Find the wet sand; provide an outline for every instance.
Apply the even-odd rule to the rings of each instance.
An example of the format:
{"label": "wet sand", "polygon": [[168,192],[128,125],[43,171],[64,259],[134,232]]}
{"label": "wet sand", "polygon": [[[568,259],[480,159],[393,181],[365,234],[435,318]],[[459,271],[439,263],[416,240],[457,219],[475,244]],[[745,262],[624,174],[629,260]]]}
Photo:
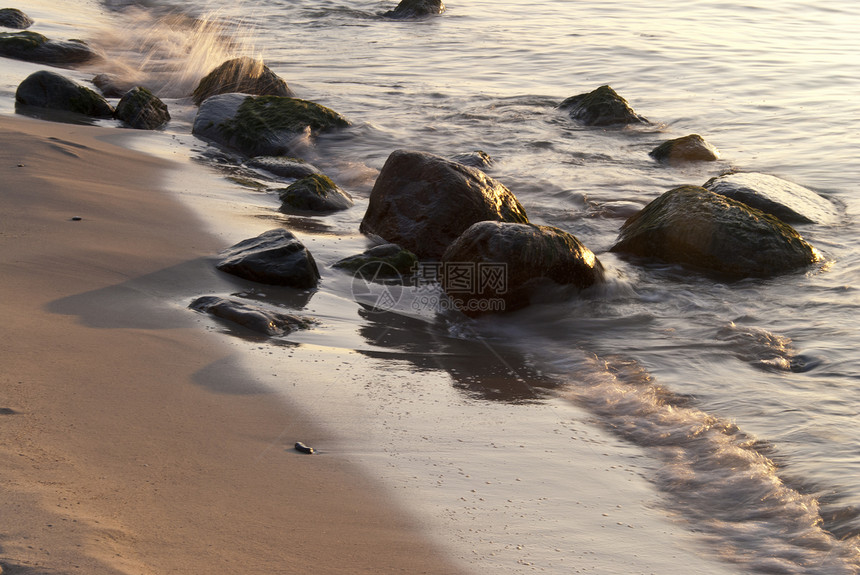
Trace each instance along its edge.
{"label": "wet sand", "polygon": [[109,130],[0,116],[0,311],[2,315],[0,389],[0,559],[3,573],[187,574],[219,572],[316,574],[461,573],[423,536],[419,521],[395,506],[381,488],[337,454],[308,456],[292,450],[294,441],[323,442],[330,433],[236,367],[231,351],[202,330],[184,305],[169,298],[179,287],[190,292],[213,276],[211,256],[226,246],[204,232],[190,211],[159,189],[159,179],[172,164],[109,144]]}

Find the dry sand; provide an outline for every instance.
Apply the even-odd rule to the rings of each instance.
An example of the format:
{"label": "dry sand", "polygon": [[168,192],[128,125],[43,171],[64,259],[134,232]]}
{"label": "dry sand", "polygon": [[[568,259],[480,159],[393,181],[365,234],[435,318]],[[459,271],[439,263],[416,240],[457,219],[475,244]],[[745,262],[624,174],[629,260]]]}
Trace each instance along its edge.
{"label": "dry sand", "polygon": [[393,506],[381,489],[336,455],[301,455],[291,448],[298,438],[312,443],[326,437],[326,431],[232,366],[230,353],[194,324],[184,306],[166,297],[176,285],[191,285],[211,271],[211,256],[224,247],[201,231],[192,214],[159,188],[159,177],[171,164],[109,144],[106,128],[76,126],[0,116],[0,354],[0,564],[4,573],[166,574],[257,573],[312,574],[459,573],[441,551],[428,544],[414,518]]}

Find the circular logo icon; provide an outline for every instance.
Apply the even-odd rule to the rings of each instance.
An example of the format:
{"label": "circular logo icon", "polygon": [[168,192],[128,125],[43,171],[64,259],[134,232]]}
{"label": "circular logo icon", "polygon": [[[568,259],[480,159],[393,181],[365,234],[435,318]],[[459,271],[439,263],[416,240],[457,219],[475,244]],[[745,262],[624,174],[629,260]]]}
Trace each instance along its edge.
{"label": "circular logo icon", "polygon": [[369,262],[364,264],[354,273],[351,288],[353,298],[360,303],[370,307],[371,311],[389,311],[396,308],[402,296],[403,290],[403,283],[402,276],[394,266],[385,262]]}

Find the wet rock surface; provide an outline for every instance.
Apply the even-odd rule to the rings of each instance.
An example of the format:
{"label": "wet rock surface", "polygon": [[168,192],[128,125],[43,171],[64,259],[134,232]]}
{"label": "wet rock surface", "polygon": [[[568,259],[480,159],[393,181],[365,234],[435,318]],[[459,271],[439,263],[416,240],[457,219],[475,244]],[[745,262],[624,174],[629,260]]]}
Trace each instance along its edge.
{"label": "wet rock surface", "polygon": [[838,218],[838,212],[830,201],[809,189],[777,177],[761,173],[744,172],[724,175],[709,179],[703,187],[714,192],[741,202],[774,216],[787,223],[796,224],[812,223],[827,224],[835,222]]}
{"label": "wet rock surface", "polygon": [[314,288],[321,277],[313,256],[294,234],[284,229],[272,229],[254,238],[242,241],[227,249],[221,254],[222,258],[216,266],[220,270],[253,281],[265,284],[287,286],[304,289]]}
{"label": "wet rock surface", "polygon": [[672,165],[696,161],[717,161],[720,157],[719,151],[698,134],[693,134],[683,137],[666,141],[653,149],[649,154],[653,158],[659,162]]}
{"label": "wet rock surface", "polygon": [[681,186],[663,194],[625,222],[613,251],[685,265],[732,279],[751,277],[768,277],[799,270],[819,260],[821,256],[791,226],[756,209],[698,186]]}
{"label": "wet rock surface", "polygon": [[567,111],[571,118],[586,125],[593,126],[606,126],[648,123],[646,119],[635,112],[630,106],[627,101],[608,85],[604,85],[591,92],[577,95],[564,100],[559,106],[560,109]]}
{"label": "wet rock surface", "polygon": [[295,96],[284,80],[275,74],[261,61],[246,57],[242,57],[226,61],[210,72],[199,82],[192,95],[192,99],[195,105],[199,105],[208,98],[215,95],[229,93],[240,93],[256,95],[268,95],[290,97]]}
{"label": "wet rock surface", "polygon": [[114,110],[105,99],[94,91],[71,80],[59,74],[48,71],[39,71],[28,76],[19,86],[16,92],[16,102],[20,105],[66,111],[98,118],[107,118],[113,116]]}
{"label": "wet rock surface", "polygon": [[146,88],[136,87],[124,94],[117,105],[115,112],[115,117],[124,122],[131,128],[153,130],[164,126],[171,118],[166,105]]}
{"label": "wet rock surface", "polygon": [[479,222],[467,229],[446,251],[442,259],[443,269],[442,286],[465,315],[475,316],[490,312],[518,310],[529,305],[534,291],[549,282],[584,289],[604,280],[604,268],[595,255],[574,236],[555,227],[524,224],[493,222]]}
{"label": "wet rock surface", "polygon": [[31,62],[56,66],[72,66],[89,62],[97,57],[96,53],[82,40],[55,41],[49,39],[41,34],[30,31],[20,32],[0,32],[0,56]]}
{"label": "wet rock surface", "polygon": [[354,204],[350,195],[339,187],[329,177],[319,174],[312,174],[296,181],[288,187],[278,191],[280,199],[282,203],[281,210],[285,212],[296,211],[329,212],[351,208]]}
{"label": "wet rock surface", "polygon": [[404,150],[397,150],[389,156],[372,190],[368,207],[360,227],[362,233],[375,235],[403,247],[423,259],[439,259],[449,245],[473,223],[489,220],[522,223],[528,222],[525,210],[510,190],[481,171],[428,153]]}
{"label": "wet rock surface", "polygon": [[271,336],[282,336],[300,329],[307,329],[313,326],[313,321],[295,315],[278,312],[259,305],[255,305],[231,299],[214,296],[204,296],[194,300],[189,307],[196,310],[236,324],[256,332]]}

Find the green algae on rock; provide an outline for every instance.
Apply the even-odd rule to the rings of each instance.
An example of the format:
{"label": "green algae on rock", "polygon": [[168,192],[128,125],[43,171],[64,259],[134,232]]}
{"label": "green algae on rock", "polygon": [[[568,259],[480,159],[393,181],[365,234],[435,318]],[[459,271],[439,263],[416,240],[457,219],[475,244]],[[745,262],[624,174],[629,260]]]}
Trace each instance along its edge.
{"label": "green algae on rock", "polygon": [[84,41],[80,40],[57,41],[51,40],[39,33],[30,31],[22,31],[20,32],[0,32],[0,56],[25,61],[58,66],[70,66],[87,62],[95,58],[95,54]]}
{"label": "green algae on rock", "polygon": [[627,101],[608,85],[604,85],[588,93],[580,94],[566,99],[559,105],[560,109],[567,110],[571,118],[590,126],[600,126],[623,125],[641,123],[648,123],[648,120],[636,113],[629,105]]}
{"label": "green algae on rock", "polygon": [[276,156],[289,154],[296,139],[332,130],[348,127],[351,123],[339,114],[328,108],[310,101],[280,96],[251,96],[244,94],[220,94],[207,99],[201,105],[194,123],[193,133],[234,149],[250,157],[263,155]]}
{"label": "green algae on rock", "polygon": [[611,251],[686,265],[733,279],[752,277],[769,277],[798,270],[820,260],[820,254],[799,235],[791,226],[764,212],[701,187],[686,185],[667,191],[625,222],[616,243]]}
{"label": "green algae on rock", "polygon": [[289,212],[295,210],[305,211],[328,212],[346,209],[354,205],[352,198],[329,178],[321,174],[313,174],[298,180],[286,188],[279,190],[279,197],[282,202],[281,211]]}
{"label": "green algae on rock", "polygon": [[269,95],[289,97],[295,96],[284,80],[279,77],[273,72],[261,61],[246,57],[242,57],[226,61],[217,67],[200,80],[192,95],[193,103],[199,106],[203,101],[212,96],[227,93],[242,93],[254,95]]}
{"label": "green algae on rock", "polygon": [[171,119],[167,106],[149,90],[143,87],[135,87],[127,92],[118,103],[115,112],[115,117],[134,129],[159,129]]}

